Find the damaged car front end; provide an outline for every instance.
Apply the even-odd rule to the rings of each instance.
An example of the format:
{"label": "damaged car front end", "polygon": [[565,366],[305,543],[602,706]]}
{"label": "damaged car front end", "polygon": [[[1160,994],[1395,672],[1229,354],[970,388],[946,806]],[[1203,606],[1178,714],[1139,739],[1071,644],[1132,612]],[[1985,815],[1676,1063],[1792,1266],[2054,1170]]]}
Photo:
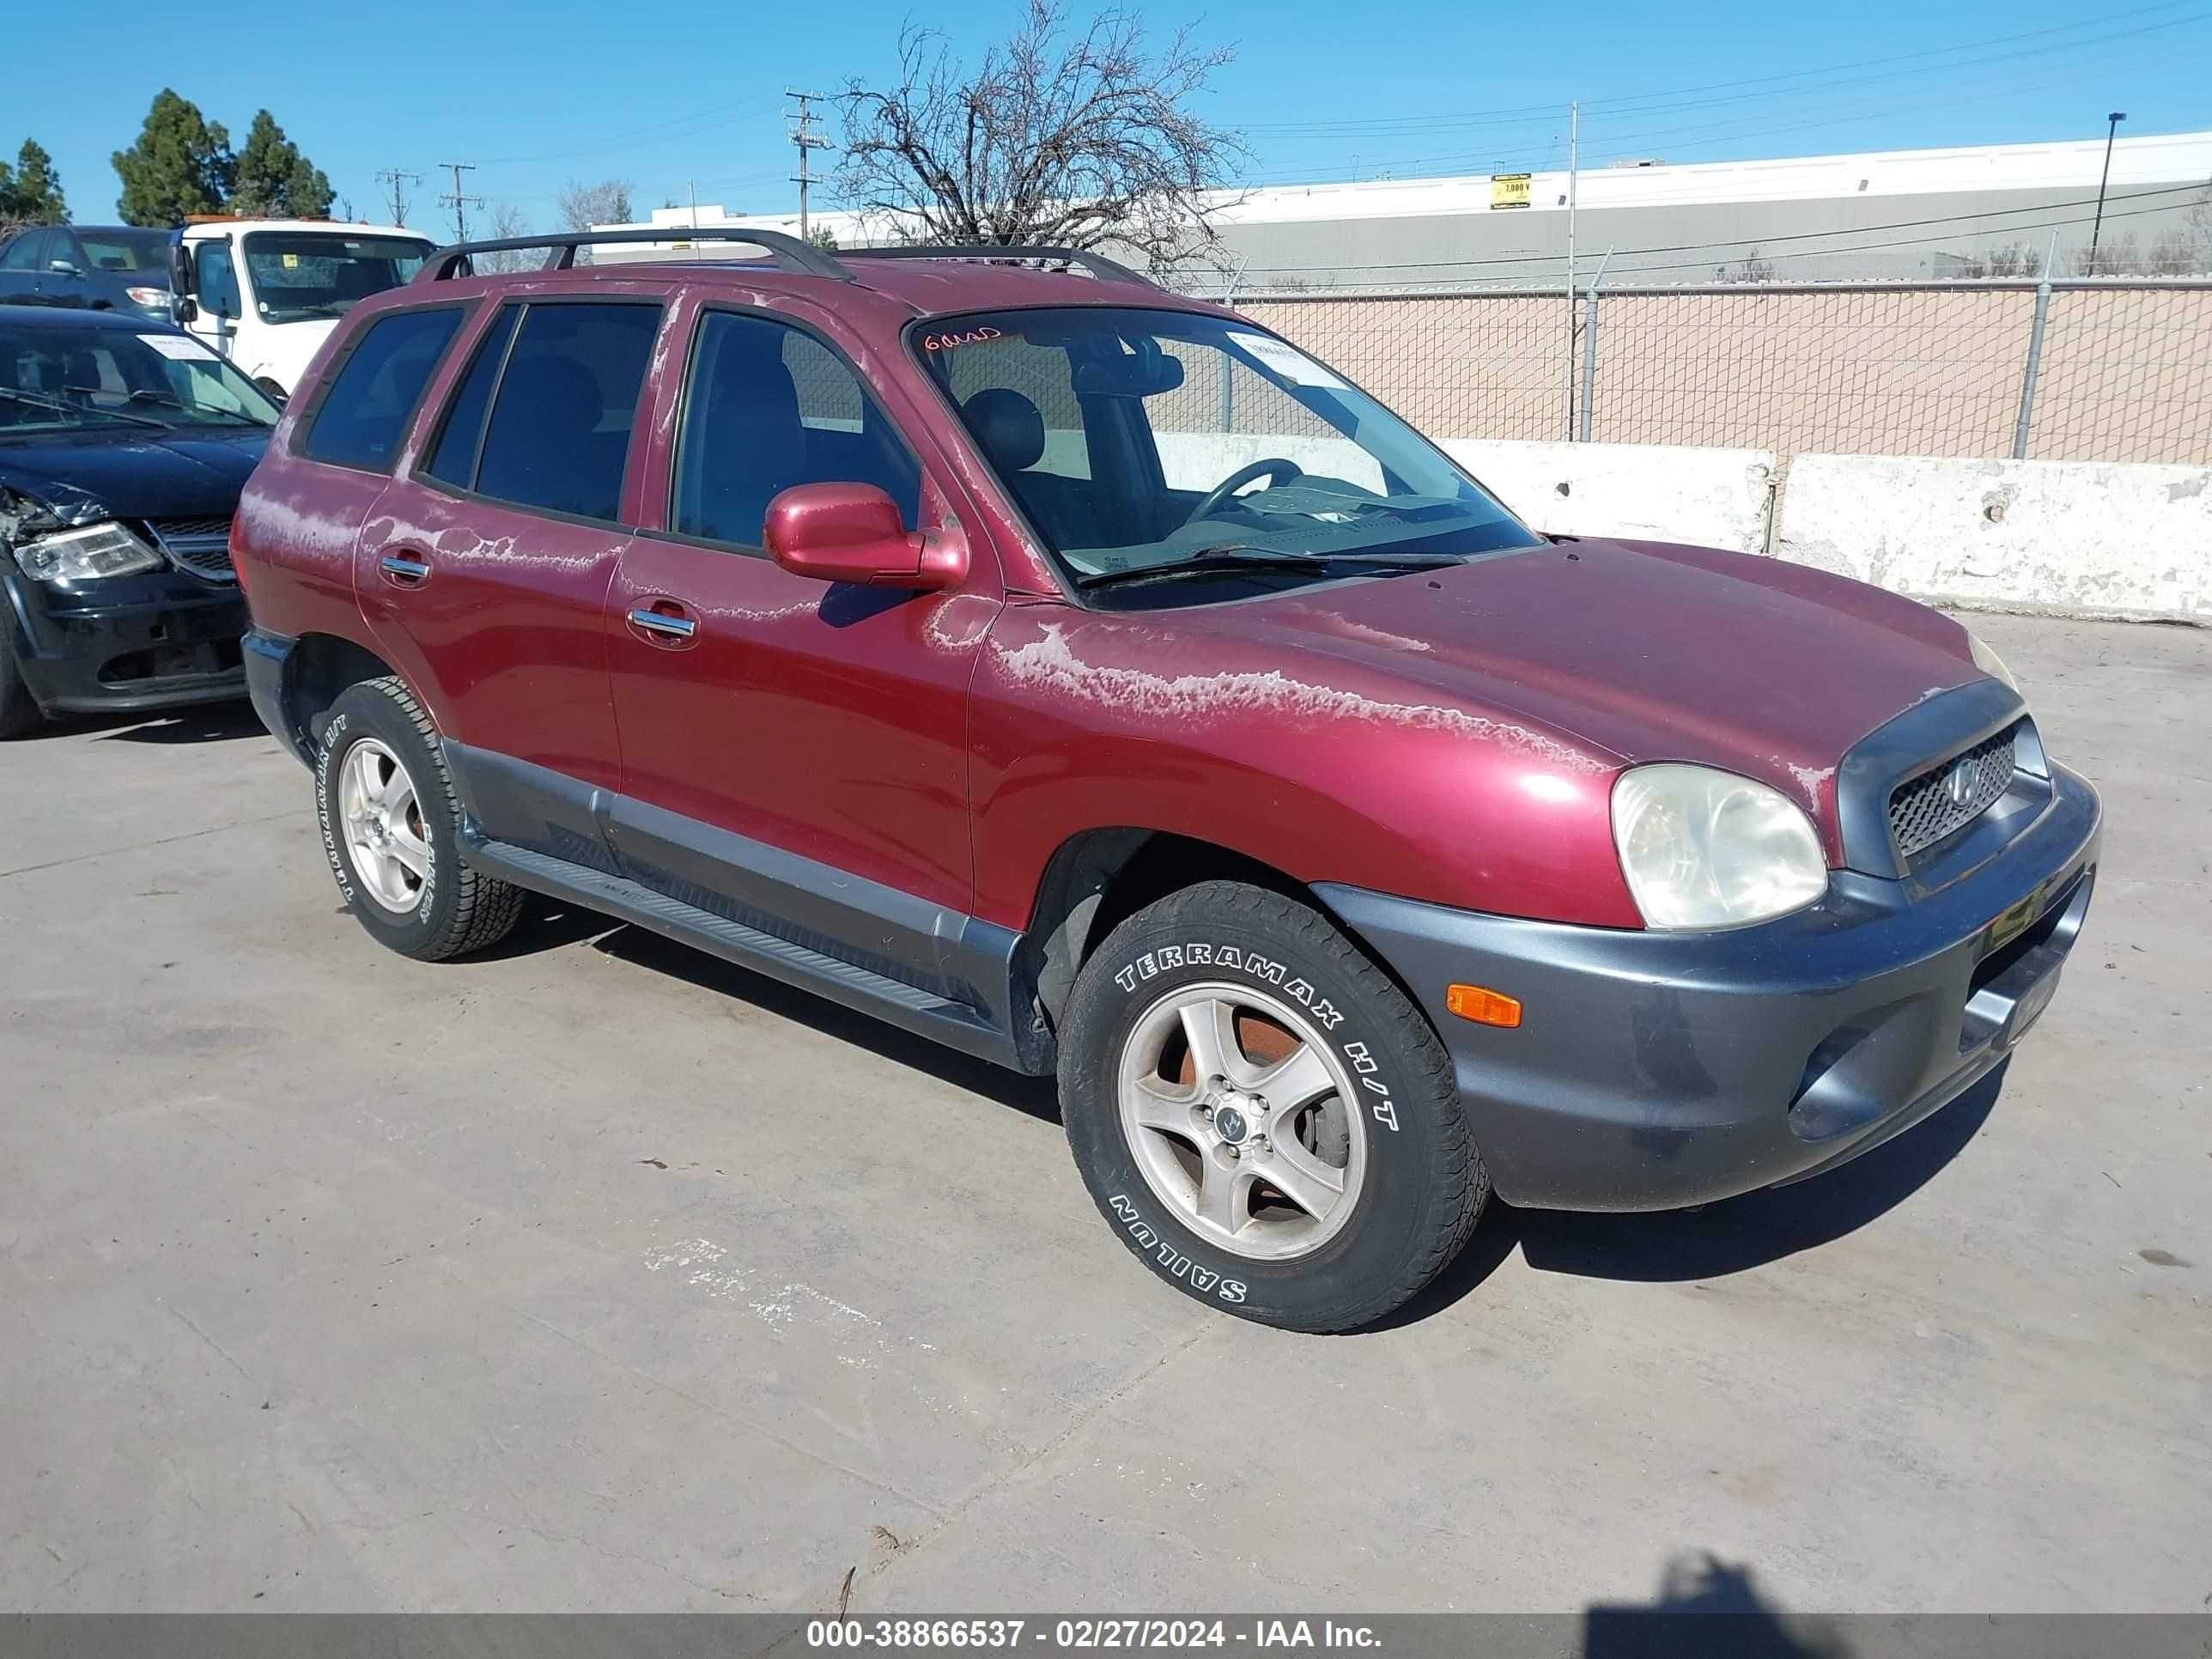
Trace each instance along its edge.
{"label": "damaged car front end", "polygon": [[176,331],[107,316],[61,316],[0,307],[0,736],[27,730],[46,716],[66,712],[134,712],[238,698],[245,694],[240,644],[248,620],[227,545],[235,502],[278,415],[274,404],[215,354]]}

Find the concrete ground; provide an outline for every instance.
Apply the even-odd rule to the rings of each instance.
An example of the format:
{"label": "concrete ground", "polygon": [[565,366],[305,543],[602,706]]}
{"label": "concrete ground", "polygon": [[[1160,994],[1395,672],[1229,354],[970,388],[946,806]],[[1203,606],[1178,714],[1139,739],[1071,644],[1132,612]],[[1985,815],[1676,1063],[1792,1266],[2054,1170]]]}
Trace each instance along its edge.
{"label": "concrete ground", "polygon": [[308,775],[240,710],[64,730],[0,750],[0,1606],[10,1609],[834,1609],[849,1571],[854,1611],[1152,1607],[1561,1610],[1652,1601],[1664,1580],[1737,1572],[1787,1610],[2199,1610],[2212,1598],[2212,1117],[2204,1024],[2212,976],[2212,632],[1992,617],[1977,622],[2027,683],[2050,745],[2104,787],[2111,819],[2098,902],[2057,1001],[2002,1080],[1843,1173],[1694,1214],[1623,1219],[1492,1210],[1448,1279],[1386,1330],[1344,1339],[1291,1337],[1206,1311],[1143,1273],[1093,1212],[1067,1158],[1049,1093],[636,932],[546,906],[496,959],[432,968],[385,953],[342,913],[313,831]]}

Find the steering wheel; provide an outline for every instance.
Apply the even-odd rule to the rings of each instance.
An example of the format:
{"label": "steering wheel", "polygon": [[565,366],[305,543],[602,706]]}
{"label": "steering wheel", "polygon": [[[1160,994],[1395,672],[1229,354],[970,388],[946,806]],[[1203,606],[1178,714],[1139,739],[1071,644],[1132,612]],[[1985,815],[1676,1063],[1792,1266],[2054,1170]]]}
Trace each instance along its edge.
{"label": "steering wheel", "polygon": [[1211,489],[1196,505],[1184,522],[1193,525],[1214,514],[1241,488],[1262,477],[1269,478],[1272,487],[1285,484],[1303,475],[1303,469],[1296,463],[1282,457],[1259,459],[1237,470]]}

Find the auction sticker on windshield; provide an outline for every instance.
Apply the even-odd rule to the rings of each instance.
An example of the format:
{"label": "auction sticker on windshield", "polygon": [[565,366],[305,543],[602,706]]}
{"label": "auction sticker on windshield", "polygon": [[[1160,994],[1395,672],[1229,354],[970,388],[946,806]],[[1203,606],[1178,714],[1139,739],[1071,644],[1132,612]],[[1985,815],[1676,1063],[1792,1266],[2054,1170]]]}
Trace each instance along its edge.
{"label": "auction sticker on windshield", "polygon": [[1319,364],[1285,343],[1268,337],[1238,333],[1231,337],[1236,345],[1273,372],[1297,384],[1328,390],[1346,390],[1346,383]]}
{"label": "auction sticker on windshield", "polygon": [[204,361],[216,359],[217,354],[201,342],[186,336],[149,333],[137,337],[164,358],[179,361]]}

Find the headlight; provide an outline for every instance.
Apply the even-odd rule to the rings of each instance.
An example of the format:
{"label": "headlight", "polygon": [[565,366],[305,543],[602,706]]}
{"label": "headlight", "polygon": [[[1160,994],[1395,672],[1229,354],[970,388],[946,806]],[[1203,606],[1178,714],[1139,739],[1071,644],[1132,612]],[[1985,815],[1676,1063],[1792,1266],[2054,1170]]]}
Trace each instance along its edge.
{"label": "headlight", "polygon": [[1968,636],[1972,660],[1983,672],[1999,680],[2017,694],[2021,692],[2018,683],[2000,656],[1977,635],[1969,630]]}
{"label": "headlight", "polygon": [[135,573],[160,568],[162,558],[141,538],[120,525],[109,522],[39,536],[14,550],[17,563],[30,577],[43,580],[77,580]]}
{"label": "headlight", "polygon": [[1801,908],[1823,895],[1828,872],[1814,828],[1803,811],[1778,792],[1741,776],[1696,764],[1664,763],[1638,767],[1624,773],[1613,787],[1611,805],[1613,834],[1625,878],[1647,927],[1656,929],[1717,929],[1761,921]]}

